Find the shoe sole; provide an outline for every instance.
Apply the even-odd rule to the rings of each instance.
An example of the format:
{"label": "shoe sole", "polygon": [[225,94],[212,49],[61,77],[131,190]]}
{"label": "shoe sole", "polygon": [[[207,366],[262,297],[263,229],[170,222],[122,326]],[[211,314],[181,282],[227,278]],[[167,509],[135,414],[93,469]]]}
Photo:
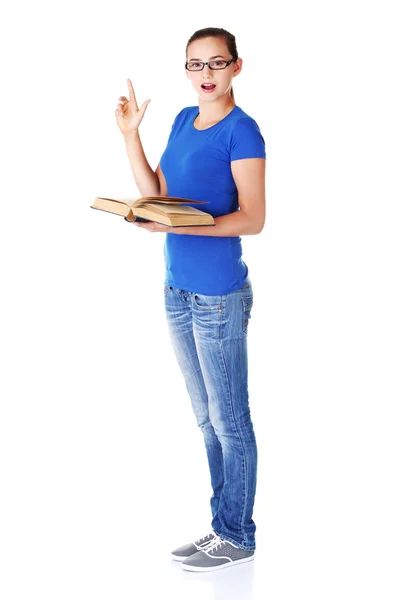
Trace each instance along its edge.
{"label": "shoe sole", "polygon": [[192,555],[184,556],[180,557],[180,556],[175,555],[171,553],[171,555],[172,559],[177,561],[181,561],[185,560],[185,559],[190,557]]}
{"label": "shoe sole", "polygon": [[191,571],[195,571],[199,572],[204,571],[212,571],[236,565],[242,563],[248,562],[254,560],[254,554],[253,556],[225,563],[225,564],[212,567],[204,567],[187,565],[183,562],[181,563],[181,567],[186,570]]}

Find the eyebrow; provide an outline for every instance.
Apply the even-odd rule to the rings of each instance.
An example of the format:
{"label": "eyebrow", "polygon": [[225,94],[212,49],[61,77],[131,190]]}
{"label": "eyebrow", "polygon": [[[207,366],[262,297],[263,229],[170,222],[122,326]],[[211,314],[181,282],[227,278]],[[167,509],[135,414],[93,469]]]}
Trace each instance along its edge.
{"label": "eyebrow", "polygon": [[[213,56],[208,59],[211,60],[219,57],[224,58],[222,55],[215,55],[217,56]],[[201,59],[197,58],[192,58],[188,60],[190,61],[188,62],[193,61],[201,61]]]}

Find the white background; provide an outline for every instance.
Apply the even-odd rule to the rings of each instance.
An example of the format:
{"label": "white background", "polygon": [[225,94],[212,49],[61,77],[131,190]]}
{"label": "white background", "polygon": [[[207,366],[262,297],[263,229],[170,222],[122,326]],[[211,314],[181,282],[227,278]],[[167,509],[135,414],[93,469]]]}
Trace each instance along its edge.
{"label": "white background", "polygon": [[[399,319],[399,153],[398,28],[393,2],[309,1],[166,3],[162,6],[139,2],[20,3],[1,10],[2,89],[1,96],[1,351],[0,499],[1,599],[175,598],[252,600],[366,598],[399,599]],[[253,517],[257,526],[257,548],[254,562],[207,574],[186,572],[168,556],[171,549],[207,533],[211,522],[209,476],[204,446],[168,336],[163,300],[163,233],[152,233],[89,207],[96,196],[138,196],[114,112],[120,95],[128,95],[126,79],[131,77],[139,105],[152,98],[140,130],[144,149],[155,170],[177,112],[199,101],[184,73],[185,44],[196,28],[220,26],[234,33],[244,70],[234,81],[236,103],[257,121],[267,144],[267,220],[260,236],[242,236],[243,256],[253,281],[254,303],[249,330],[249,384],[251,409],[259,450],[258,484]]]}

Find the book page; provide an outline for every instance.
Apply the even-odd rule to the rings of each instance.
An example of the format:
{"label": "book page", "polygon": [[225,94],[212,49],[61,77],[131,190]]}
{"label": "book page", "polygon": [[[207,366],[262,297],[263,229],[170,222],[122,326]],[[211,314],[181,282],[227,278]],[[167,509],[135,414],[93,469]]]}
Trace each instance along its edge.
{"label": "book page", "polygon": [[176,204],[169,203],[163,202],[161,207],[158,202],[147,202],[141,206],[144,208],[149,207],[153,208],[156,212],[158,208],[162,213],[164,212],[170,214],[183,214],[181,213],[190,214],[197,214],[203,212],[191,206],[187,206],[179,205],[177,208]]}
{"label": "book page", "polygon": [[135,203],[137,205],[150,202],[155,202],[160,204],[169,203],[192,203],[197,204],[210,203],[207,201],[201,201],[178,197],[164,196],[160,196],[156,197],[143,197],[138,199]]}

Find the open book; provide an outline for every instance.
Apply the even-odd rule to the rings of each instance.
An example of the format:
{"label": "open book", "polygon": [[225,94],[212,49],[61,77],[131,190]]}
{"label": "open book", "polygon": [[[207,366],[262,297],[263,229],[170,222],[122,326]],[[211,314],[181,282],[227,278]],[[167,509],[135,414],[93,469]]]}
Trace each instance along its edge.
{"label": "open book", "polygon": [[155,197],[143,197],[136,199],[113,199],[100,197],[96,197],[90,208],[97,209],[123,216],[125,220],[130,222],[141,221],[152,221],[173,227],[199,225],[216,225],[213,216],[194,207],[188,206],[183,206],[182,204],[201,204],[209,202],[168,196],[159,196]]}

